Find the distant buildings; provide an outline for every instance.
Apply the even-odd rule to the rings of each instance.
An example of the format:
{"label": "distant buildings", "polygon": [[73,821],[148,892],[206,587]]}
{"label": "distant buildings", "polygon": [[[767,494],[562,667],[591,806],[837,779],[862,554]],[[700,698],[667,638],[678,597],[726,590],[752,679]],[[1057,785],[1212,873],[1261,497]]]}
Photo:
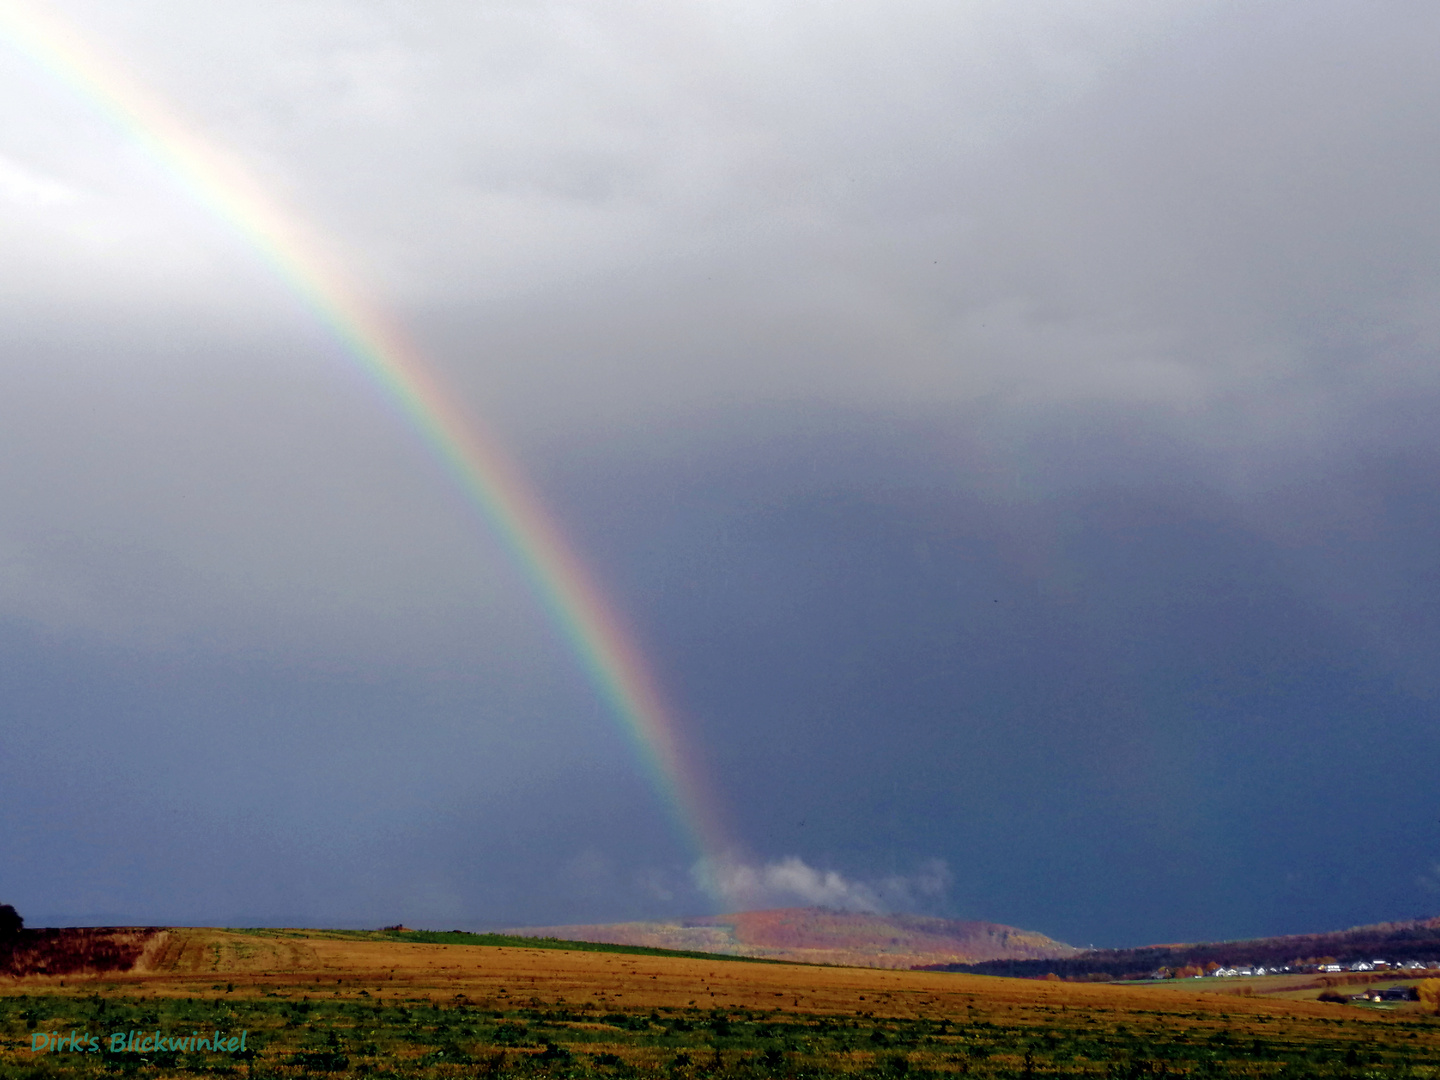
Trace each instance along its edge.
{"label": "distant buildings", "polygon": [[1418,1000],[1418,994],[1414,987],[1392,987],[1383,989],[1373,988],[1355,996],[1352,1000],[1361,1000],[1377,1002],[1386,1001],[1411,1001]]}
{"label": "distant buildings", "polygon": [[1314,964],[1295,966],[1248,966],[1218,967],[1204,975],[1198,975],[1193,977],[1248,977],[1305,972],[1333,973],[1354,972],[1371,972],[1389,969],[1398,972],[1415,972],[1431,970],[1440,967],[1440,961],[1425,962],[1414,960],[1403,962],[1392,962],[1378,958],[1377,960],[1357,960],[1346,965],[1337,963]]}

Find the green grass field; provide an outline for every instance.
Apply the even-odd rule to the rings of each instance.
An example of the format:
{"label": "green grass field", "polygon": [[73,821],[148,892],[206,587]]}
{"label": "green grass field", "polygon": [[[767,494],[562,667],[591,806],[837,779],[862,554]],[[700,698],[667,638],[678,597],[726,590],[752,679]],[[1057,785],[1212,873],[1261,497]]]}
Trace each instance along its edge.
{"label": "green grass field", "polygon": [[[1080,1009],[1056,1016],[1044,1026],[996,1023],[982,1017],[917,1019],[697,1009],[606,1012],[552,1005],[503,1010],[480,1007],[466,1000],[330,999],[298,995],[237,998],[216,987],[213,997],[151,998],[25,994],[0,999],[0,1075],[6,1078],[230,1076],[252,1079],[311,1076],[396,1078],[501,1077],[930,1077],[934,1076],[1017,1077],[1440,1077],[1435,1020],[1419,1015],[1378,1027],[1351,1019],[1340,1005],[1321,1036],[1291,1031],[1283,1021],[1245,1017],[1244,1022],[1212,1029],[1170,1024],[1118,1024]],[[226,1038],[245,1032],[245,1052],[111,1051],[111,1033],[136,1031],[173,1037],[218,1031]],[[47,1032],[97,1035],[99,1051],[31,1052]]]}
{"label": "green grass field", "polygon": [[531,937],[493,933],[476,933],[461,931],[380,930],[376,931],[354,931],[338,930],[317,932],[308,930],[282,931],[266,929],[232,931],[268,937],[288,934],[298,938],[331,937],[344,940],[392,941],[409,943],[544,949],[660,957],[676,957],[767,964],[787,963],[785,961],[688,950],[681,950],[561,939],[552,937]]}

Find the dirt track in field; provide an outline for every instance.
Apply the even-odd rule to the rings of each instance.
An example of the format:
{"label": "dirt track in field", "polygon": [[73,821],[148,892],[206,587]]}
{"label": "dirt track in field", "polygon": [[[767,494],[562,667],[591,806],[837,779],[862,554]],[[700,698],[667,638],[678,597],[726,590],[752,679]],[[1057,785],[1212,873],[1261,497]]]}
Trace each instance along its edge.
{"label": "dirt track in field", "polygon": [[[1336,1006],[1117,986],[1074,984],[914,971],[765,964],[522,948],[356,940],[284,933],[264,934],[196,929],[168,929],[152,944],[135,972],[65,979],[66,990],[190,996],[285,994],[448,1000],[462,997],[488,1008],[517,1008],[532,1004],[583,1006],[624,1012],[695,1007],[933,1019],[983,1014],[994,1021],[1032,1022],[1060,1011],[1079,1010],[1107,1023],[1142,1014],[1265,1016],[1331,1018]],[[9,991],[58,988],[59,978],[9,979]]]}

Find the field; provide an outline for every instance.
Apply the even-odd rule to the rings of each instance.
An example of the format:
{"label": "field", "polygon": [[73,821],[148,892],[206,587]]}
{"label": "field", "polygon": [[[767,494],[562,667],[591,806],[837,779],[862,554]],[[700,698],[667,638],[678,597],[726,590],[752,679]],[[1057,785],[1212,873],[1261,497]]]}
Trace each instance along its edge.
{"label": "field", "polygon": [[[1415,986],[1418,980],[1400,978],[1396,972],[1382,972],[1359,976],[1338,976],[1304,973],[1229,978],[1175,979],[1134,984],[1166,991],[1254,997],[1275,1000],[1316,1001],[1319,993],[1329,990],[1347,997],[1358,995],[1367,990]],[[1357,1006],[1390,1011],[1417,1011],[1417,1007],[1409,1003],[1370,1004],[1356,1001]]]}
{"label": "field", "polygon": [[30,976],[0,981],[0,1076],[9,1077],[333,1077],[718,1077],[1230,1077],[1440,1077],[1440,1021],[1414,1004],[1382,1011],[1310,1001],[1188,991],[1177,985],[1146,987],[1017,980],[949,973],[799,966],[646,954],[461,944],[444,934],[427,941],[391,936],[311,932],[168,930],[150,940],[135,970],[123,974]]}

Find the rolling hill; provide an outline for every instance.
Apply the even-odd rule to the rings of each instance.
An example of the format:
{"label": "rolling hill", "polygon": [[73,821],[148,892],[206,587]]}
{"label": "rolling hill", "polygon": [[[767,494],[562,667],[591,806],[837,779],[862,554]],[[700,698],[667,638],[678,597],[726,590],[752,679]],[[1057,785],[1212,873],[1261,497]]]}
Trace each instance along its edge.
{"label": "rolling hill", "polygon": [[934,969],[1034,978],[1051,972],[1064,978],[1119,978],[1143,976],[1160,968],[1205,967],[1208,963],[1224,967],[1259,965],[1273,967],[1314,965],[1322,961],[1344,965],[1359,961],[1385,960],[1393,964],[1409,962],[1433,963],[1440,960],[1440,916],[1362,926],[1340,931],[1208,943],[1155,945],[1126,949],[1104,949],[1076,952],[1051,960],[1001,956],[984,961],[950,962],[928,966]]}
{"label": "rolling hill", "polygon": [[837,911],[821,908],[787,908],[674,921],[518,928],[506,933],[813,963],[895,968],[1005,960],[1042,960],[1075,956],[1081,951],[1036,932],[990,923],[908,915],[886,915]]}

